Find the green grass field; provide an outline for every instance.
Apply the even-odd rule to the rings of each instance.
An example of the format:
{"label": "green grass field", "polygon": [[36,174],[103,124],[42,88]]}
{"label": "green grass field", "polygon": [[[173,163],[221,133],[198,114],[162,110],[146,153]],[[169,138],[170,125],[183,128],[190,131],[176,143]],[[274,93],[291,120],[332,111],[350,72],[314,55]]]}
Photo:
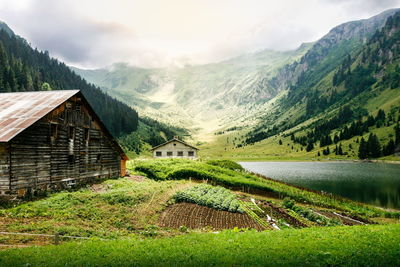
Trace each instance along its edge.
{"label": "green grass field", "polygon": [[[222,266],[333,266],[337,265],[360,266],[394,266],[400,264],[400,234],[399,213],[388,211],[330,195],[304,190],[279,182],[256,176],[245,171],[237,163],[224,160],[199,161],[166,159],[162,160],[134,160],[127,164],[133,177],[109,180],[74,191],[53,193],[49,196],[8,207],[0,208],[0,231],[81,236],[91,238],[85,241],[73,242],[63,239],[61,245],[50,245],[53,241],[34,240],[32,236],[14,237],[0,234],[0,244],[30,246],[25,248],[0,250],[0,266],[158,266],[162,265],[203,266],[215,265]],[[178,201],[190,202],[216,209],[237,211],[246,213],[267,231],[260,231],[236,228],[217,232],[211,228],[188,228],[184,225],[177,228],[163,227],[159,222],[162,212]],[[326,214],[336,212],[378,225],[342,227],[344,221],[322,216],[320,212]],[[268,211],[282,230],[276,231],[267,220],[264,212]],[[279,215],[272,213],[272,205],[281,210]],[[217,184],[231,190],[212,186]],[[256,200],[260,206],[253,203],[251,198]],[[198,183],[207,180],[208,185]],[[257,194],[252,194],[250,190],[256,190]],[[300,226],[292,221],[301,222]]]}
{"label": "green grass field", "polygon": [[398,266],[400,262],[400,225],[380,226],[365,226],[316,228],[295,230],[256,232],[255,231],[245,232],[225,231],[218,233],[191,234],[170,238],[138,240],[127,239],[112,241],[89,241],[77,243],[69,243],[57,246],[38,247],[0,251],[0,266],[167,266]]}

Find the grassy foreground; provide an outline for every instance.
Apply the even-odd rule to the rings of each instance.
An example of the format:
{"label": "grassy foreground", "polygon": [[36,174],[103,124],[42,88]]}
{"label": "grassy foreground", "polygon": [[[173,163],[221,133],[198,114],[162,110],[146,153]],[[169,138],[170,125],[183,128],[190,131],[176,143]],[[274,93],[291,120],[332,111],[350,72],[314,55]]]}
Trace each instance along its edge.
{"label": "grassy foreground", "polygon": [[162,265],[175,266],[301,266],[334,266],[338,265],[353,266],[398,266],[400,262],[400,225],[380,226],[368,226],[314,228],[298,230],[258,232],[253,231],[245,232],[226,231],[216,234],[212,233],[204,234],[191,234],[170,238],[138,240],[98,241],[90,241],[79,243],[69,243],[58,246],[37,247],[0,251],[0,266],[158,266]]}

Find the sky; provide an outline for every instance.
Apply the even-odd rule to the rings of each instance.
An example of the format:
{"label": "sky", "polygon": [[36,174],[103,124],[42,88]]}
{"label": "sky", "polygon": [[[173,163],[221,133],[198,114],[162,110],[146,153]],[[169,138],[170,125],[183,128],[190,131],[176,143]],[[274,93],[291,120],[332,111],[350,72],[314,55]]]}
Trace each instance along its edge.
{"label": "sky", "polygon": [[134,66],[149,68],[176,66],[187,64],[204,64],[219,61],[263,49],[284,50],[294,49],[304,42],[315,41],[327,33],[332,28],[344,22],[370,17],[390,8],[400,7],[400,0],[213,0],[28,0],[0,0],[0,20],[6,22],[14,31],[40,50],[47,50],[53,56],[71,65],[87,69],[108,66],[117,62],[126,62]]}

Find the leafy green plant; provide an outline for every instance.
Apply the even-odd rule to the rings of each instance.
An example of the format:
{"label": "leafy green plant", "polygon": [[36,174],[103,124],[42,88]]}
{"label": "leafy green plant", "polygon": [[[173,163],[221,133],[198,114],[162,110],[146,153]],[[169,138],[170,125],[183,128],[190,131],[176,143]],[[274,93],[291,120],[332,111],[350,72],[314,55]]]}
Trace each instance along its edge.
{"label": "leafy green plant", "polygon": [[240,204],[235,195],[228,190],[222,187],[217,187],[205,184],[201,184],[190,188],[177,192],[174,197],[175,200],[181,202],[188,202],[210,207],[215,209],[228,211],[233,212],[238,212],[242,213],[244,212]]}

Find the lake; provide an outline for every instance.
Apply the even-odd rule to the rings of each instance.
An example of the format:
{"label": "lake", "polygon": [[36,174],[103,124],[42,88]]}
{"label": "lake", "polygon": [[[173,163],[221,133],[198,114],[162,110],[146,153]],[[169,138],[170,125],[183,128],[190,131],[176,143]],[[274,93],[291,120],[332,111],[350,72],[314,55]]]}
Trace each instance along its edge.
{"label": "lake", "polygon": [[268,177],[287,182],[296,185],[316,190],[328,192],[361,202],[383,207],[400,209],[400,165],[383,163],[349,162],[239,162],[244,168],[250,171],[259,173]]}

